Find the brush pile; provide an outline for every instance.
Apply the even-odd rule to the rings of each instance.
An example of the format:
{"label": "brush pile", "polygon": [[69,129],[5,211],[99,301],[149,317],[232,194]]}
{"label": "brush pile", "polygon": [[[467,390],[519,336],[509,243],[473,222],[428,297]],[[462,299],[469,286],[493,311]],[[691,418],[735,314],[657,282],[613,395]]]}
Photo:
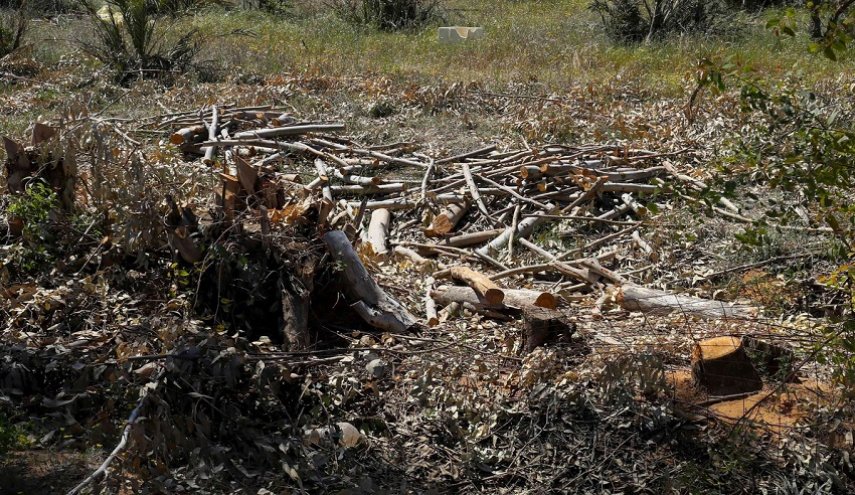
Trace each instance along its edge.
{"label": "brush pile", "polygon": [[[649,199],[669,190],[672,178],[685,182],[693,179],[678,174],[668,159],[685,151],[664,154],[609,145],[553,145],[500,152],[495,145],[445,158],[427,157],[410,142],[368,147],[338,133],[345,125],[336,123],[303,122],[270,107],[219,110],[215,106],[196,113],[173,115],[149,124],[154,129],[174,128],[169,140],[191,161],[199,160],[220,175],[221,185],[215,200],[224,220],[241,217],[264,235],[274,224],[308,211],[319,232],[340,231],[323,237],[334,258],[352,268],[358,259],[347,253],[350,241],[360,238],[363,257],[379,261],[393,254],[437,280],[448,279],[464,284],[432,286],[424,298],[424,323],[434,325],[463,308],[500,318],[529,314],[538,319],[530,309],[555,310],[562,298],[629,283],[628,277],[646,268],[632,265],[656,259],[655,248],[639,234],[639,227],[657,206]],[[376,328],[400,332],[414,325],[415,318],[399,306],[379,309],[375,288],[357,287],[364,276],[353,273],[348,283],[352,306],[365,322]],[[570,227],[559,236],[581,239],[574,248],[555,253],[543,234],[555,223]],[[172,238],[186,262],[198,262],[202,252],[190,242],[178,224]],[[663,296],[655,291],[640,297]],[[599,236],[588,241],[591,231]],[[547,242],[531,241],[539,236]]]}

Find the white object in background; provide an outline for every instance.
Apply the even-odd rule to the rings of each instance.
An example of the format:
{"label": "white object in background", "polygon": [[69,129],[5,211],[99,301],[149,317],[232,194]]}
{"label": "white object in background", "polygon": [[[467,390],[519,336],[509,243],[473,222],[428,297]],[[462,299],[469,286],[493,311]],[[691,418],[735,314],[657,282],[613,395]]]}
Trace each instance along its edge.
{"label": "white object in background", "polygon": [[483,27],[466,27],[452,26],[450,27],[441,27],[438,29],[439,41],[445,43],[458,43],[470,40],[481,39],[486,35]]}
{"label": "white object in background", "polygon": [[117,9],[111,7],[107,5],[103,5],[97,12],[97,15],[100,20],[104,22],[111,22],[117,26],[122,26],[124,22],[123,14]]}

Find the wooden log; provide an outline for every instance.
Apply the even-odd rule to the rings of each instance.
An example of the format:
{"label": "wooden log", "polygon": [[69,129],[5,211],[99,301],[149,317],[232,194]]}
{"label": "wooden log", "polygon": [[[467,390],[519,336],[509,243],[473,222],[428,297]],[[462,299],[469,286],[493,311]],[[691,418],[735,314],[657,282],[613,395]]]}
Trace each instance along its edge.
{"label": "wooden log", "polygon": [[316,159],[314,163],[318,176],[321,182],[322,198],[319,207],[318,223],[322,224],[326,223],[329,215],[333,209],[334,203],[331,189],[329,183],[329,178],[325,162],[320,159]]}
{"label": "wooden log", "polygon": [[461,266],[449,268],[448,272],[452,278],[465,283],[477,292],[479,296],[483,297],[492,305],[501,305],[505,297],[502,289],[487,276],[470,268]]}
{"label": "wooden log", "polygon": [[567,322],[563,314],[557,311],[544,308],[530,307],[523,309],[524,332],[523,337],[523,349],[526,354],[530,353],[536,348],[548,343],[558,341],[568,341],[572,335],[576,330],[576,324]]}
{"label": "wooden log", "polygon": [[430,226],[424,232],[427,237],[441,237],[451,232],[466,213],[469,207],[468,203],[464,202],[460,203],[451,203],[438,214],[433,220]]}
{"label": "wooden log", "polygon": [[409,248],[398,245],[393,250],[394,254],[409,260],[423,273],[432,271],[437,264],[435,261],[425,258],[415,251]]}
{"label": "wooden log", "polygon": [[438,160],[436,162],[437,165],[454,162],[474,157],[481,156],[488,154],[496,149],[496,145],[490,145],[490,146],[469,152]]}
{"label": "wooden log", "polygon": [[203,125],[195,125],[195,126],[183,128],[176,131],[170,136],[170,143],[177,146],[185,146],[189,144],[193,144],[204,137],[208,132],[208,128]]}
{"label": "wooden log", "polygon": [[645,169],[610,172],[603,172],[603,175],[607,177],[611,181],[616,181],[631,182],[640,180],[644,180],[663,175],[666,171],[665,167],[658,166],[656,167],[652,167]]}
{"label": "wooden log", "polygon": [[364,185],[355,184],[332,186],[331,189],[333,193],[345,195],[366,195],[389,194],[404,192],[408,189],[405,183],[390,183],[388,184]]}
{"label": "wooden log", "polygon": [[417,320],[402,304],[388,295],[371,277],[352,246],[346,234],[339,230],[333,230],[323,235],[322,239],[335,262],[339,263],[343,268],[341,274],[345,283],[345,291],[348,298],[354,302],[354,308],[367,323],[383,330],[398,332],[406,331],[415,325]]}
{"label": "wooden log", "polygon": [[540,179],[543,175],[540,168],[538,166],[530,165],[525,165],[520,168],[520,177],[526,180],[530,181]]}
{"label": "wooden log", "polygon": [[462,248],[484,243],[494,238],[506,230],[504,229],[492,229],[484,231],[464,234],[451,237],[443,241],[440,245],[444,245]]}
{"label": "wooden log", "polygon": [[[217,140],[219,123],[217,108],[215,104],[212,108],[212,119],[210,124],[208,127],[208,140],[211,141]],[[203,149],[205,153],[203,157],[203,163],[210,166],[214,161],[214,156],[217,149],[216,147],[208,147]]]}
{"label": "wooden log", "polygon": [[280,279],[279,288],[281,295],[282,317],[282,333],[283,339],[289,351],[307,350],[311,344],[309,332],[309,322],[310,306],[309,293],[294,283],[287,284]]}
{"label": "wooden log", "polygon": [[431,296],[431,292],[434,280],[431,276],[426,281],[426,291],[423,300],[425,305],[426,317],[426,322],[429,327],[433,327],[439,324],[439,319],[437,313],[435,301]]}
{"label": "wooden log", "polygon": [[353,175],[347,170],[333,169],[333,175],[340,180],[349,184],[364,186],[375,186],[383,183],[382,177]]}
{"label": "wooden log", "polygon": [[543,217],[528,217],[519,222],[516,232],[511,227],[507,228],[486,245],[476,250],[480,254],[488,255],[494,252],[498,252],[507,247],[510,238],[513,232],[516,238],[527,238],[533,231],[535,227],[545,220]]}
{"label": "wooden log", "polygon": [[500,304],[493,304],[483,296],[478,294],[473,288],[456,285],[452,286],[443,286],[434,291],[438,296],[437,302],[448,304],[452,302],[467,303],[494,308],[508,307],[513,308],[535,307],[539,308],[554,309],[558,308],[558,298],[553,294],[536,290],[526,289],[503,289],[504,298]]}
{"label": "wooden log", "polygon": [[619,291],[616,297],[618,303],[624,310],[652,313],[663,313],[680,312],[685,314],[707,318],[745,318],[755,316],[757,312],[756,308],[748,306],[676,294],[659,290],[646,288],[626,283]]}
{"label": "wooden log", "polygon": [[504,289],[504,298],[501,304],[492,304],[470,287],[460,286],[443,286],[435,289],[431,293],[433,298],[441,304],[446,305],[454,302],[471,304],[475,306],[493,309],[512,308],[520,309],[528,307],[536,307],[556,310],[558,303],[556,296],[550,293],[526,289]]}
{"label": "wooden log", "polygon": [[262,129],[240,132],[234,135],[235,139],[253,138],[266,139],[290,136],[296,136],[314,132],[339,131],[344,129],[345,125],[341,123],[335,123],[331,124],[320,124],[298,125],[274,128],[266,129]]}
{"label": "wooden log", "polygon": [[349,206],[355,208],[363,208],[366,210],[373,210],[383,208],[390,210],[409,210],[416,207],[416,203],[405,199],[406,198],[396,198],[392,199],[372,201],[368,201],[364,203],[352,202],[348,203]]}
{"label": "wooden log", "polygon": [[654,185],[630,183],[625,183],[607,182],[602,187],[602,192],[626,192],[646,194],[653,194],[658,188]]}
{"label": "wooden log", "polygon": [[692,372],[694,379],[712,395],[725,396],[762,390],[763,382],[745,351],[742,339],[731,336],[725,336],[704,340],[695,345],[692,354]]}
{"label": "wooden log", "polygon": [[380,209],[372,210],[367,231],[367,239],[375,254],[382,255],[388,252],[387,240],[391,221],[391,214],[388,209],[382,208]]}
{"label": "wooden log", "polygon": [[481,197],[477,184],[475,182],[468,164],[464,163],[462,166],[462,171],[471,195],[481,212],[491,223],[495,224],[496,222],[490,213]]}

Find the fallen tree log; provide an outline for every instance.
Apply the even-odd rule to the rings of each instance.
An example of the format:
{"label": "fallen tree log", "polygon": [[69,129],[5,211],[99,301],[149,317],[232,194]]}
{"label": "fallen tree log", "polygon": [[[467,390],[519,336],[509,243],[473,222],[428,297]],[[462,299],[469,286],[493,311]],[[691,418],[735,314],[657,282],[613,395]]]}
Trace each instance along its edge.
{"label": "fallen tree log", "polygon": [[434,218],[430,226],[424,232],[427,237],[440,237],[445,235],[452,231],[460,220],[468,210],[468,203],[463,202],[461,203],[451,203]]}
{"label": "fallen tree log", "polygon": [[479,308],[498,310],[509,308],[519,309],[529,307],[536,307],[556,310],[558,302],[556,297],[551,293],[525,289],[504,289],[504,298],[501,304],[492,304],[485,298],[481,296],[472,288],[463,286],[442,286],[431,291],[431,297],[442,305],[448,305],[454,303],[467,303]]}
{"label": "fallen tree log", "polygon": [[453,267],[448,270],[449,275],[454,279],[465,283],[477,292],[479,296],[484,298],[492,305],[500,305],[503,301],[505,296],[503,290],[487,276],[468,267],[457,266]]}
{"label": "fallen tree log", "polygon": [[197,125],[189,127],[183,128],[176,131],[170,136],[170,143],[177,146],[184,146],[195,143],[203,139],[209,133],[209,129],[204,125]]}
{"label": "fallen tree log", "polygon": [[381,208],[371,212],[367,234],[367,241],[371,246],[375,254],[381,255],[388,253],[388,246],[387,241],[391,219],[391,212],[387,209]]}
{"label": "fallen tree log", "polygon": [[235,139],[254,138],[267,139],[288,136],[296,136],[314,132],[339,131],[344,129],[346,125],[339,123],[332,124],[315,124],[290,126],[266,129],[262,129],[240,132],[234,135]]}
{"label": "fallen tree log", "polygon": [[654,313],[663,313],[678,312],[708,318],[742,318],[755,316],[758,311],[754,307],[682,295],[628,284],[621,287],[616,297],[618,303],[624,310]]}
{"label": "fallen tree log", "polygon": [[404,306],[385,292],[373,279],[363,265],[345,233],[339,230],[333,230],[323,235],[322,240],[335,261],[343,267],[342,274],[345,284],[345,291],[347,296],[352,302],[354,308],[367,323],[381,330],[399,332],[405,331],[414,326],[417,320]]}

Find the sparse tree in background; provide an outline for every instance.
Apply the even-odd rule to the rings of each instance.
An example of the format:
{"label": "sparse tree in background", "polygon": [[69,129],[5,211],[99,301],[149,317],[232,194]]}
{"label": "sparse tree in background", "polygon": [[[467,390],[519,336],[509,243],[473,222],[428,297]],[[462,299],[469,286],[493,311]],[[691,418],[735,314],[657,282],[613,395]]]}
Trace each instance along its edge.
{"label": "sparse tree in background", "polygon": [[647,42],[671,35],[694,33],[706,33],[716,30],[724,13],[723,5],[716,1],[688,0],[595,0],[590,5],[590,9],[600,15],[605,31],[611,39],[621,42]]}
{"label": "sparse tree in background", "polygon": [[389,31],[412,28],[424,25],[439,17],[439,6],[437,0],[331,0],[327,3],[340,17],[353,24],[374,26],[380,29]]}

